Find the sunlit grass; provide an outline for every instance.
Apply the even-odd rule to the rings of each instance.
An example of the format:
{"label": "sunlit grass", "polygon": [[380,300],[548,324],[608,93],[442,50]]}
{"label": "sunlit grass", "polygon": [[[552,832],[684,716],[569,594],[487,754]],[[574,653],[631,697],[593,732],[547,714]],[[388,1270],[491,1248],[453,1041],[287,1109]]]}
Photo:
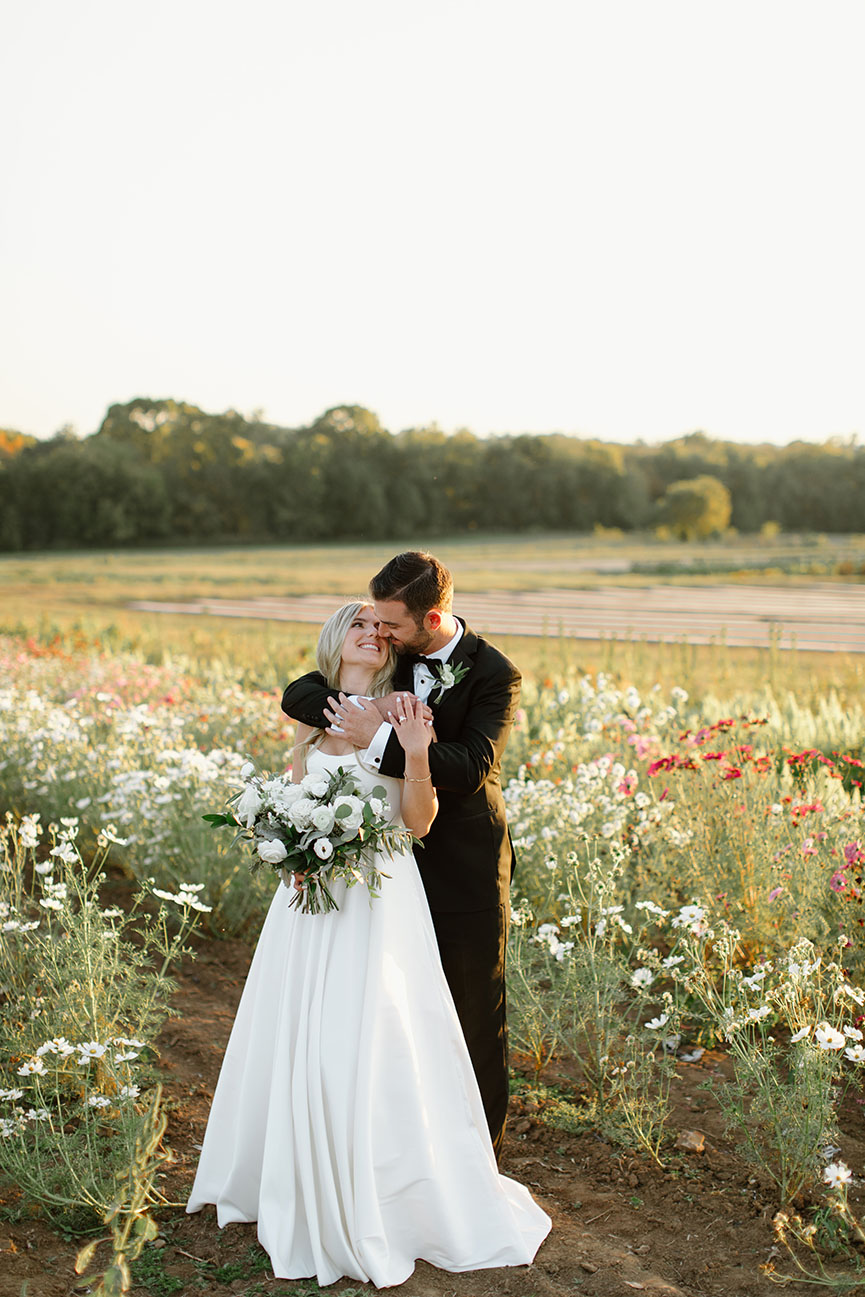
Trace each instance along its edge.
{"label": "sunlit grass", "polygon": [[[369,577],[399,545],[362,543],[351,545],[286,546],[83,552],[0,557],[0,630],[22,632],[47,643],[55,634],[112,651],[129,648],[152,662],[179,652],[194,663],[223,659],[246,681],[271,689],[284,682],[290,663],[311,662],[316,627],[251,619],[148,613],[129,609],[132,601],[189,602],[203,597],[242,598],[292,596],[314,593],[348,597],[364,592]],[[453,568],[458,590],[569,588],[602,584],[646,584],[659,576],[609,571],[610,564],[640,563],[663,569],[663,582],[713,580],[688,568],[692,562],[723,572],[723,580],[794,582],[815,577],[790,575],[791,567],[814,568],[825,581],[842,562],[857,569],[865,560],[865,537],[786,536],[727,540],[689,546],[644,536],[557,535],[450,538],[434,542],[435,551]],[[707,646],[649,643],[643,639],[591,641],[557,637],[553,626],[549,638],[496,635],[496,641],[530,676],[553,678],[565,669],[604,670],[638,686],[679,684],[696,695],[754,688],[768,682],[775,691],[791,690],[807,703],[830,685],[845,699],[860,696],[865,679],[863,656],[726,646],[722,638]],[[430,542],[421,536],[400,542],[405,547],[422,547]],[[776,564],[772,571],[754,572],[757,563]]]}

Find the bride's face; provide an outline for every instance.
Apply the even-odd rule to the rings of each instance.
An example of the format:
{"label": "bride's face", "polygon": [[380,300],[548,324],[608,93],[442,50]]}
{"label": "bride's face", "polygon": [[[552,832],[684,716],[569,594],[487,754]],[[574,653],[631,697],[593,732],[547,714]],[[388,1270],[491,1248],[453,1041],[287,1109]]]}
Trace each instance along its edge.
{"label": "bride's face", "polygon": [[371,606],[366,606],[359,611],[349,627],[343,642],[341,657],[341,664],[345,666],[365,666],[373,673],[384,666],[388,657],[388,644],[378,633],[375,612]]}

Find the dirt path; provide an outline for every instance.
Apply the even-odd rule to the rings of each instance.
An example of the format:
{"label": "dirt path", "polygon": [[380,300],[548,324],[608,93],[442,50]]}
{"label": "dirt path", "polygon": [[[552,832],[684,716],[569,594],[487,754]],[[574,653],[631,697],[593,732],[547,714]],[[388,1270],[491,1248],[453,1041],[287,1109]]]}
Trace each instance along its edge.
{"label": "dirt path", "polygon": [[[577,1293],[590,1297],[627,1297],[639,1291],[678,1297],[765,1297],[778,1290],[757,1268],[775,1255],[771,1223],[775,1206],[766,1180],[738,1160],[721,1134],[718,1114],[701,1085],[724,1067],[723,1056],[708,1051],[697,1064],[680,1064],[673,1127],[706,1133],[704,1153],[670,1153],[663,1168],[624,1152],[594,1133],[569,1134],[546,1125],[533,1100],[514,1095],[502,1170],[527,1184],[553,1219],[553,1230],[532,1267],[452,1275],[420,1263],[411,1279],[395,1291],[414,1297],[557,1297]],[[158,1212],[162,1236],[136,1271],[136,1293],[159,1297],[182,1292],[257,1294],[311,1297],[319,1291],[313,1282],[270,1279],[266,1256],[257,1244],[254,1225],[217,1229],[213,1208],[190,1218],[182,1210],[192,1179],[215,1081],[252,951],[242,942],[201,942],[197,960],[182,969],[176,1001],[177,1012],[160,1039],[170,1120],[168,1138],[175,1155],[163,1189],[176,1206]],[[28,1280],[27,1297],[65,1297],[73,1291],[75,1242],[62,1240],[37,1221],[0,1226],[0,1297],[20,1297],[22,1281]],[[850,1095],[843,1114],[843,1155],[857,1170],[865,1164],[865,1135],[860,1098]],[[346,1280],[326,1290],[335,1294],[375,1293],[375,1289]],[[784,1289],[793,1297],[814,1291],[798,1282]]]}
{"label": "dirt path", "polygon": [[[459,594],[454,609],[482,633],[503,635],[564,636],[592,640],[612,637],[659,642],[687,641],[694,644],[707,644],[723,635],[730,646],[769,646],[773,634],[779,647],[830,651],[865,652],[865,592],[860,585],[818,584],[795,586],[752,586],[721,583],[689,586],[654,585],[636,588],[611,586],[588,589],[517,590]],[[339,596],[310,594],[288,598],[204,599],[172,603],[141,601],[128,605],[140,611],[215,615],[320,624],[343,601]]]}

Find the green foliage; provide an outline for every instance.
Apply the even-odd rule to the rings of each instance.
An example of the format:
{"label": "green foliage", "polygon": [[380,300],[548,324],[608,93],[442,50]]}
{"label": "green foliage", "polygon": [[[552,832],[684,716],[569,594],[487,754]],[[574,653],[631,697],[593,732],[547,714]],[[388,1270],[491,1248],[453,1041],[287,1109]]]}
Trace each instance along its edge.
{"label": "green foliage", "polygon": [[167,969],[185,950],[183,941],[191,926],[189,910],[171,935],[163,908],[152,914],[140,893],[126,911],[105,904],[99,897],[109,842],[103,838],[95,860],[87,867],[76,850],[77,821],[52,828],[43,844],[38,815],[15,822],[10,815],[0,830],[0,910],[4,932],[0,959],[0,1180],[16,1186],[26,1204],[38,1204],[51,1221],[74,1231],[90,1229],[103,1218],[130,1240],[134,1222],[141,1219],[163,1156],[159,1146],[166,1123],[159,1113],[159,1095],[144,1092],[152,1076],[146,1057],[167,1014],[166,1000],[172,988]]}
{"label": "green foliage", "polygon": [[[735,1069],[732,1081],[709,1085],[746,1157],[764,1169],[776,1184],[781,1207],[794,1201],[815,1182],[820,1167],[819,1150],[836,1135],[835,1117],[839,1080],[850,1058],[858,1068],[861,1033],[853,1024],[865,999],[865,994],[849,982],[840,963],[824,958],[809,940],[800,940],[777,964],[767,960],[746,977],[740,966],[742,955],[738,930],[723,926],[717,931],[688,932],[681,947],[686,959],[671,972],[695,1006],[724,1039]],[[782,1033],[790,1043],[785,1043],[774,1033]]]}
{"label": "green foliage", "polygon": [[659,505],[659,521],[681,540],[700,540],[723,533],[729,525],[732,509],[731,495],[727,487],[715,477],[708,475],[701,475],[693,478],[671,483]]}
{"label": "green foliage", "polygon": [[824,446],[746,447],[715,441],[699,433],[659,446],[622,446],[554,434],[478,438],[465,429],[449,436],[434,426],[390,434],[371,411],[352,405],[332,407],[307,427],[282,428],[232,410],[212,415],[186,402],[140,398],[110,407],[97,433],[79,439],[62,431],[45,443],[0,431],[0,550],[25,550],[89,546],[131,546],[161,542],[278,541],[395,538],[415,534],[421,524],[426,536],[502,531],[640,529],[660,521],[683,537],[704,537],[732,526],[753,533],[769,522],[788,530],[865,531],[865,447],[831,441]]}

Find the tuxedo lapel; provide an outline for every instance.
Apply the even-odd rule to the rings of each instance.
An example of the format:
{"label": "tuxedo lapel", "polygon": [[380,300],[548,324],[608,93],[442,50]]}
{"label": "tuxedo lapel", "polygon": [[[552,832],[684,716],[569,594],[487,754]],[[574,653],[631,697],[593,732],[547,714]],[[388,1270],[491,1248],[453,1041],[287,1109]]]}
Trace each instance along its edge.
{"label": "tuxedo lapel", "polygon": [[478,636],[459,618],[463,628],[463,633],[448,660],[448,665],[454,668],[465,667],[462,679],[456,684],[446,689],[439,695],[439,684],[433,689],[430,701],[435,711],[441,711],[466,682],[471,682],[471,675],[478,646]]}
{"label": "tuxedo lapel", "polygon": [[449,659],[452,666],[463,662],[469,669],[473,665],[478,646],[478,637],[462,620],[458,618],[463,626],[463,633]]}
{"label": "tuxedo lapel", "polygon": [[413,664],[409,656],[404,655],[398,656],[393,681],[393,689],[398,690],[404,689],[412,692],[414,688],[414,673]]}

